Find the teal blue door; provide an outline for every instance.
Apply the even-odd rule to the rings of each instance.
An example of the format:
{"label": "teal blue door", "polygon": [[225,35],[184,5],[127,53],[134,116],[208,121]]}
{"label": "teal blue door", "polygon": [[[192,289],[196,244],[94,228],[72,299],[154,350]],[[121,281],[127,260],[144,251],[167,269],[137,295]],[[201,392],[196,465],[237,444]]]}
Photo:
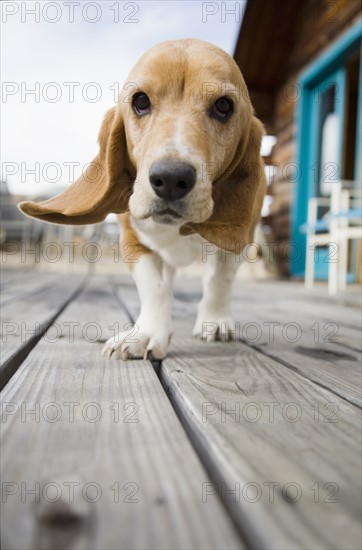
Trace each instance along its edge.
{"label": "teal blue door", "polygon": [[[308,197],[330,197],[333,185],[341,178],[342,146],[344,126],[345,82],[345,69],[340,69],[315,85],[310,89],[311,99],[311,137],[309,146]],[[330,252],[328,247],[318,247],[315,251],[315,278],[321,280],[328,280],[328,264]],[[322,209],[318,212],[318,217],[322,217],[326,212]]]}
{"label": "teal blue door", "polygon": [[[305,227],[307,219],[308,201],[310,197],[328,197],[335,182],[340,178],[358,180],[359,176],[360,146],[359,137],[361,122],[361,71],[359,67],[359,87],[351,78],[351,59],[353,63],[353,70],[355,75],[361,61],[360,53],[362,29],[361,22],[359,22],[325,53],[308,67],[299,80],[300,98],[296,111],[296,157],[298,172],[294,185],[292,215],[292,244],[294,248],[290,263],[290,271],[293,276],[304,277],[305,267],[306,240]],[[320,247],[315,253],[315,274],[318,279],[326,279],[328,272],[328,249]],[[347,108],[351,94],[351,85],[354,85],[353,93],[358,97],[353,99],[357,103],[357,107]],[[351,156],[354,156],[353,171],[348,173],[346,166],[346,149],[349,153],[348,161],[351,166]],[[322,217],[324,213],[322,209],[317,216]],[[346,139],[347,134],[355,137]],[[350,122],[354,117],[354,125]]]}

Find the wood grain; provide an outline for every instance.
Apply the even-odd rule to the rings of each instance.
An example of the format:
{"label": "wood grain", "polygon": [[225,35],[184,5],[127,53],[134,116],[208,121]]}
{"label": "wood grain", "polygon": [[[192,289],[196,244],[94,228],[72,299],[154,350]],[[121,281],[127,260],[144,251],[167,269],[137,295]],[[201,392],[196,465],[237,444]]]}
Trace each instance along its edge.
{"label": "wood grain", "polygon": [[[237,321],[237,335],[248,344],[295,370],[300,374],[327,388],[342,397],[361,407],[362,402],[361,381],[361,347],[360,314],[357,308],[347,307],[337,303],[315,305],[310,295],[295,293],[289,297],[288,284],[284,284],[284,291],[279,284],[257,284],[249,283],[243,284],[237,281],[232,307],[235,321]],[[196,305],[201,297],[200,282],[189,282],[188,287],[193,293],[176,292],[176,305],[179,309],[183,300],[188,308],[192,307],[196,316]]]}
{"label": "wood grain", "polygon": [[[3,506],[3,549],[72,549],[245,548],[224,508],[218,499],[202,503],[202,486],[210,480],[193,449],[150,363],[145,361],[123,362],[101,358],[101,343],[88,341],[95,338],[103,340],[111,335],[117,322],[120,331],[129,320],[104,278],[97,279],[67,307],[56,322],[63,328],[75,322],[74,338],[70,340],[68,332],[54,344],[41,339],[2,392],[2,400],[17,410],[3,421],[2,448],[2,480],[19,486],[19,493],[9,496]],[[43,489],[47,482],[56,482],[61,488],[62,500],[52,505],[42,496],[37,504],[31,495],[21,503],[21,482],[31,489],[38,482]],[[87,503],[80,490],[90,483],[89,496],[93,498],[100,489],[101,495],[96,503]],[[39,408],[39,421],[30,413],[21,421],[21,407],[29,409]],[[66,483],[76,483],[74,503],[69,503]],[[74,403],[74,422],[70,421],[69,403]],[[62,417],[56,422],[52,421],[60,412]]]}
{"label": "wood grain", "polygon": [[[22,293],[18,299],[13,299],[1,306],[1,338],[0,367],[0,389],[4,386],[30,351],[45,332],[60,312],[66,305],[73,295],[77,293],[85,280],[84,276],[72,275],[59,277],[54,274],[52,278],[45,276],[43,286],[33,285],[34,281],[31,277],[30,287],[33,291],[26,294]],[[36,274],[40,284],[43,279],[42,274]],[[26,288],[27,276],[23,280],[23,287]]]}
{"label": "wood grain", "polygon": [[64,277],[65,276],[53,273],[41,273],[33,271],[29,272],[24,271],[20,275],[12,272],[11,278],[9,274],[5,275],[5,282],[4,280],[3,273],[1,277],[2,281],[1,286],[0,304],[3,306],[5,303],[12,302],[24,299],[27,296],[43,291],[52,284]]}
{"label": "wood grain", "polygon": [[[192,325],[187,320],[176,322],[176,333],[170,355],[162,364],[161,379],[188,432],[227,506],[251,547],[260,549],[321,548],[359,548],[361,544],[360,529],[361,497],[360,411],[354,406],[268,357],[240,343],[225,343],[221,352],[220,345],[197,342],[187,336]],[[274,498],[269,495],[270,483],[276,483]],[[236,490],[236,496],[224,494],[226,489]],[[327,497],[336,490],[335,498]],[[251,501],[259,495],[259,501]]]}
{"label": "wood grain", "polygon": [[[175,319],[174,334],[169,355],[163,362],[161,369],[161,380],[167,392],[215,484],[204,487],[206,500],[220,496],[252,549],[333,549],[337,548],[356,549],[361,546],[360,518],[361,510],[361,455],[360,410],[352,404],[279,362],[242,343],[204,343],[190,337],[194,317],[196,313],[194,300],[187,301],[192,284],[188,280],[182,301],[175,300]],[[131,314],[136,317],[139,306],[136,293],[131,285],[119,291]],[[322,358],[321,364],[329,373],[332,363]],[[329,384],[339,385],[342,374],[336,379],[329,377]],[[279,356],[284,357],[281,348]],[[275,293],[271,299],[277,300]]]}

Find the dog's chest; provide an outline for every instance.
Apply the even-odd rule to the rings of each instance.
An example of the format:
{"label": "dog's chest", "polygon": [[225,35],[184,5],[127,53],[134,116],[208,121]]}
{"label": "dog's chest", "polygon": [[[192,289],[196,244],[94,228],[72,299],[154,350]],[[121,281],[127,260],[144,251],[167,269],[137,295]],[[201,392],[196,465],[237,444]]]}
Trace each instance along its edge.
{"label": "dog's chest", "polygon": [[187,266],[201,256],[202,244],[203,240],[199,235],[181,236],[179,233],[179,227],[155,223],[152,219],[142,220],[136,220],[131,217],[131,223],[136,230],[141,243],[160,255],[163,260],[170,265],[176,267]]}

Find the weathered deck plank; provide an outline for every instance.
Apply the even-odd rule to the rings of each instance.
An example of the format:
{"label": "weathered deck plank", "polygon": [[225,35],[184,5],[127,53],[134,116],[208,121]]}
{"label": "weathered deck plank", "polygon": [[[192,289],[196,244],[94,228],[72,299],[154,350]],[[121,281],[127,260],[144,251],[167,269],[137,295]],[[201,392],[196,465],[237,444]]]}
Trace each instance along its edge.
{"label": "weathered deck plank", "polygon": [[[76,323],[73,342],[65,335],[53,343],[41,339],[2,392],[3,402],[8,402],[8,414],[3,425],[2,479],[20,490],[9,496],[3,506],[3,549],[63,548],[86,549],[220,548],[240,548],[244,547],[221,503],[216,499],[207,503],[202,503],[202,487],[209,479],[176,416],[150,363],[143,361],[125,363],[101,358],[101,344],[86,341],[93,338],[106,339],[118,323],[121,329],[128,320],[106,283],[98,280],[68,306],[56,321],[67,336],[70,323]],[[55,482],[55,496],[60,487],[63,502],[53,503],[47,502],[42,492],[47,483]],[[40,484],[40,503],[34,503],[34,495],[28,495],[25,503],[21,501],[22,490],[34,488],[36,483]],[[89,483],[89,498],[100,497],[97,502],[89,503],[79,495]],[[68,482],[75,485],[75,504],[69,504]],[[38,418],[30,413],[22,423],[21,410],[38,410]],[[54,497],[54,490],[49,489],[49,498]]]}
{"label": "weathered deck plank", "polygon": [[[314,334],[310,328],[313,323],[296,312],[280,312],[254,306],[251,312],[247,313],[239,300],[234,305],[235,317],[243,328],[249,323],[260,328],[260,338],[252,325],[250,340],[246,335],[246,341],[267,355],[291,367],[304,376],[325,387],[360,407],[362,403],[361,378],[361,352],[351,349],[341,348],[338,344],[328,340],[328,334],[335,334],[331,338],[342,338],[336,331],[337,322],[326,330],[324,330],[325,323],[317,323]],[[270,329],[271,323],[275,323],[274,328],[274,337]]]}
{"label": "weathered deck plank", "polygon": [[38,273],[29,268],[19,269],[9,269],[3,266],[0,273],[0,289],[4,289],[6,286],[19,278],[20,279],[24,277],[24,273],[29,274],[34,273]]}
{"label": "weathered deck plank", "polygon": [[[353,337],[355,348],[342,346],[332,340],[347,340],[352,331],[339,319],[346,314],[344,307],[328,306],[325,320],[316,321],[319,309],[304,298],[304,303],[282,298],[277,290],[273,293],[270,289],[267,293],[263,290],[257,291],[257,285],[250,283],[238,287],[234,295],[233,306],[234,318],[237,322],[238,337],[270,357],[282,362],[309,379],[325,387],[360,407],[362,403],[361,364],[361,337]],[[196,306],[201,296],[200,283],[191,281],[192,295],[176,290],[176,305],[196,315]],[[352,310],[350,322],[358,327],[359,319],[358,311],[348,309],[348,313]],[[187,300],[183,307],[181,302]],[[315,312],[309,316],[308,311]]]}
{"label": "weathered deck plank", "polygon": [[[217,498],[214,493],[220,493],[251,548],[280,550],[297,548],[330,549],[336,548],[355,549],[360,547],[361,480],[360,433],[360,411],[357,407],[272,359],[241,343],[203,343],[190,337],[195,309],[191,303],[175,301],[175,332],[169,356],[162,364],[161,379],[192,440],[213,478],[215,485],[205,486],[205,499]],[[123,286],[118,291],[135,319],[138,309],[137,296],[131,286]],[[227,494],[228,490],[235,491],[234,495]]]}
{"label": "weathered deck plank", "polygon": [[[234,295],[233,305],[234,319],[239,323],[237,328],[240,339],[246,339],[246,343],[295,370],[300,374],[360,407],[362,403],[361,357],[360,347],[347,349],[327,339],[335,335],[339,339],[347,338],[351,330],[339,318],[345,318],[346,312],[343,306],[337,307],[332,305],[327,307],[326,320],[333,318],[334,325],[325,327],[325,322],[318,322],[318,327],[310,328],[316,318],[309,319],[299,303],[280,298],[281,285],[277,284],[277,289],[273,294],[271,285],[266,291],[257,283],[248,283],[244,285],[240,284]],[[177,282],[175,294],[175,317],[196,319],[196,307],[201,297],[201,281],[192,279],[187,281],[187,291],[183,291],[183,285]],[[139,307],[137,295],[134,285],[123,278],[121,287],[114,278],[114,283],[122,296],[127,296],[132,303],[130,306],[135,320]],[[351,323],[359,324],[359,312],[348,307],[347,315],[352,309]],[[304,297],[304,307],[313,311],[313,305]],[[286,333],[285,328],[289,323],[296,325],[295,329],[291,326]],[[296,335],[299,339],[295,342],[291,342]],[[317,335],[318,341],[314,342]]]}
{"label": "weathered deck plank", "polygon": [[1,283],[0,302],[2,306],[6,303],[12,302],[14,304],[15,301],[21,300],[30,295],[40,292],[42,292],[51,285],[62,279],[64,280],[64,275],[54,273],[46,273],[30,272],[25,271],[19,276],[13,275],[13,280],[9,279]]}
{"label": "weathered deck plank", "polygon": [[[65,308],[47,339],[41,339],[2,392],[3,401],[9,403],[3,429],[3,481],[12,483],[3,514],[3,548],[61,548],[243,548],[243,544],[220,503],[220,496],[251,549],[353,549],[361,547],[359,523],[361,507],[360,411],[351,402],[359,403],[358,361],[357,331],[359,312],[350,298],[338,306],[317,296],[314,303],[298,286],[296,292],[273,283],[248,283],[236,291],[234,310],[242,327],[246,323],[297,322],[303,330],[303,339],[295,345],[278,337],[251,343],[205,344],[190,337],[200,291],[199,282],[187,281],[187,293],[179,286],[175,303],[176,328],[168,359],[164,361],[160,374],[162,383],[209,473],[202,468],[150,364],[142,361],[124,363],[100,358],[100,345],[89,340],[108,338],[116,326],[129,321],[116,299],[117,292],[135,319],[140,305],[131,279],[114,277],[115,295],[110,291],[105,278],[100,278]],[[314,321],[339,322],[344,347],[328,342],[315,342],[307,329]],[[38,481],[40,492],[48,481],[58,487],[66,498],[58,504],[48,503],[42,493],[38,504],[31,495],[21,502],[24,490],[33,489]],[[27,327],[38,317],[37,298],[25,292],[16,303],[15,313],[28,320]],[[78,494],[89,483],[91,496],[99,486],[102,492],[100,500],[92,505]],[[75,484],[76,503],[69,505],[69,484]],[[101,411],[101,418],[95,423],[83,416]],[[18,365],[29,351],[22,347],[23,356],[18,355]],[[74,322],[74,342],[68,338]],[[60,411],[62,417],[57,421],[52,417]],[[74,422],[69,421],[73,404]],[[9,306],[7,321],[13,314]],[[294,345],[303,346],[299,354]]]}
{"label": "weathered deck plank", "polygon": [[[74,275],[60,278],[54,274],[53,277],[45,277],[46,284],[41,288],[34,288],[32,279],[31,287],[34,291],[4,304],[1,308],[1,339],[2,343],[0,357],[0,388],[3,387],[41,336],[47,329],[60,312],[78,291],[84,282],[84,276]],[[42,281],[42,274],[38,275],[38,280]],[[22,282],[26,287],[26,276]]]}
{"label": "weathered deck plank", "polygon": [[[261,311],[282,318],[284,314],[294,317],[294,321],[301,321],[305,327],[310,327],[317,322],[319,326],[319,336],[323,338],[334,333],[338,336],[339,343],[353,349],[361,350],[362,344],[361,339],[362,321],[360,299],[359,294],[355,292],[350,296],[348,301],[341,298],[319,295],[305,291],[304,287],[291,282],[266,281],[252,282],[236,281],[233,295],[235,301],[239,302],[245,311]],[[187,283],[187,292],[182,291],[184,284],[180,281],[176,286],[180,296],[188,300],[197,302],[201,296],[201,280],[190,279]],[[323,327],[328,323],[337,325],[336,330],[331,327]],[[308,330],[313,335],[317,334],[316,328]],[[352,302],[355,296],[356,301]]]}
{"label": "weathered deck plank", "polygon": [[[340,298],[320,296],[306,292],[303,287],[299,288],[293,284],[285,283],[275,282],[274,288],[260,283],[251,283],[246,284],[240,283],[236,285],[236,296],[245,307],[247,305],[253,309],[262,305],[262,309],[272,315],[277,315],[281,318],[285,313],[289,317],[295,317],[294,321],[301,322],[313,337],[324,343],[331,337],[337,337],[338,344],[360,351],[362,346],[361,338],[362,322],[360,299],[358,293],[351,295],[348,300]],[[356,301],[352,302],[355,295]]]}
{"label": "weathered deck plank", "polygon": [[[193,441],[208,468],[232,515],[252,548],[265,549],[318,548],[359,548],[361,543],[360,521],[361,505],[360,411],[356,407],[271,359],[239,343],[225,344],[222,352],[219,344],[194,343],[178,325],[179,337],[175,336],[171,355],[162,363],[161,378]],[[226,489],[236,491],[236,496],[227,496]],[[273,498],[269,492],[272,483],[275,493]],[[192,324],[185,322],[188,332]]]}

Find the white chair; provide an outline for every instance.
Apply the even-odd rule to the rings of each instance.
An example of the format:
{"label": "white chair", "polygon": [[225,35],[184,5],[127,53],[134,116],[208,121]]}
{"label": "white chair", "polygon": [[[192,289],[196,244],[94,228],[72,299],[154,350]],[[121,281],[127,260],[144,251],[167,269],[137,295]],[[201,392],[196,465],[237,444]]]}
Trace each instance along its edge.
{"label": "white chair", "polygon": [[[356,189],[354,181],[341,180],[333,184],[330,198],[310,198],[308,205],[308,216],[306,228],[307,236],[306,264],[305,275],[305,286],[310,289],[314,286],[315,270],[315,249],[320,246],[329,246],[328,279],[328,290],[331,295],[346,288],[348,268],[348,247],[350,239],[361,239],[362,235],[361,228],[362,213],[360,200],[361,196],[360,189]],[[322,218],[318,219],[318,207],[327,207],[328,211]]]}

